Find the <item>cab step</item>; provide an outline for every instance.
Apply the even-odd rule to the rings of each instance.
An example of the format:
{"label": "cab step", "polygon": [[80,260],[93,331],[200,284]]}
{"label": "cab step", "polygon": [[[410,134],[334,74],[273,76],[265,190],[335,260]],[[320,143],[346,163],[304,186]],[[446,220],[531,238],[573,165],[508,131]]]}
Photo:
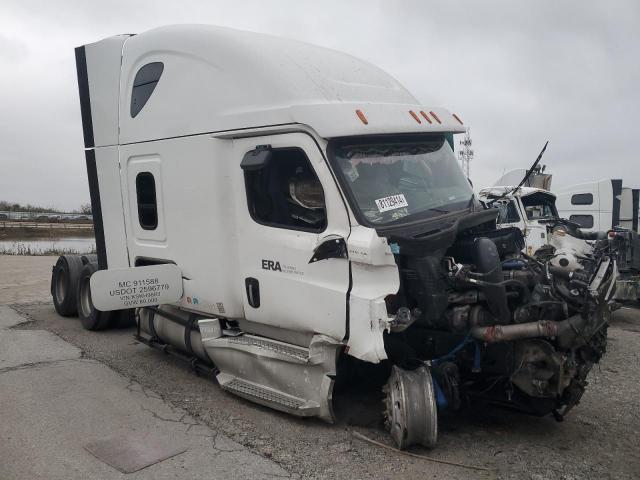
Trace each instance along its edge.
{"label": "cab step", "polygon": [[219,374],[217,378],[220,385],[223,389],[244,398],[266,406],[299,416],[317,416],[321,406],[316,402],[297,397],[229,375],[225,374]]}
{"label": "cab step", "polygon": [[268,356],[269,352],[274,353],[274,358],[277,356],[287,361],[301,363],[307,363],[309,359],[309,349],[266,338],[248,334],[227,338],[228,343],[234,345],[238,348],[250,352],[261,353]]}
{"label": "cab step", "polygon": [[342,343],[326,336],[316,335],[308,348],[250,334],[245,333],[237,336],[204,337],[202,342],[207,354],[220,371],[216,378],[222,388],[241,397],[275,409],[299,416],[316,416],[328,422],[333,422],[332,395],[338,349],[342,347]]}

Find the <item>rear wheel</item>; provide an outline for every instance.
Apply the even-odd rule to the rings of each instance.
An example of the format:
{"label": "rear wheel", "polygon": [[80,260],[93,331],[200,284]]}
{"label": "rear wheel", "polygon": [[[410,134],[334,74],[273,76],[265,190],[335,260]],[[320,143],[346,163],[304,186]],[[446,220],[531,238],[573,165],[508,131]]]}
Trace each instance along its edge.
{"label": "rear wheel", "polygon": [[51,292],[56,312],[60,315],[65,316],[70,316],[76,314],[77,310],[77,289],[78,281],[83,265],[82,259],[78,256],[70,255],[64,255],[59,257],[52,271]]}
{"label": "rear wheel", "polygon": [[98,254],[86,254],[81,256],[82,261],[83,265],[90,263],[98,264],[97,255]]}
{"label": "rear wheel", "polygon": [[77,311],[83,327],[88,330],[103,330],[111,326],[111,320],[113,316],[113,312],[109,311],[105,312],[97,310],[92,303],[90,287],[90,277],[97,270],[97,266],[92,263],[88,263],[82,269],[79,277],[77,289]]}

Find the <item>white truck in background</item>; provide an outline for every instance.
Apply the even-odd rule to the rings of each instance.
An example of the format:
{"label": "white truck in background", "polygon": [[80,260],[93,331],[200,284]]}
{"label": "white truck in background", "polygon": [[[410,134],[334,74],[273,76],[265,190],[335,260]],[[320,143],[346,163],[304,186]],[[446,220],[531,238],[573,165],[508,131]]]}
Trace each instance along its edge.
{"label": "white truck in background", "polygon": [[639,235],[640,197],[640,189],[625,187],[621,179],[604,179],[596,181],[583,183],[556,189],[556,204],[559,216],[573,222],[584,233],[606,232],[611,243],[617,253],[618,265],[620,273],[616,286],[616,299],[622,302],[633,302],[637,304],[640,300],[640,239]]}
{"label": "white truck in background", "polygon": [[622,180],[614,180],[605,179],[597,181],[589,182],[564,187],[555,191],[557,197],[556,203],[560,216],[581,226],[584,230],[595,231],[608,230],[619,223],[619,206],[622,184]]}
{"label": "white truck in background", "polygon": [[619,223],[620,227],[640,233],[640,189],[632,188],[623,186],[622,191],[620,210],[620,218]]}
{"label": "white truck in background", "polygon": [[[639,233],[640,207],[640,189],[623,186],[622,179],[603,179],[551,189],[552,175],[545,172],[545,167],[541,166],[533,171],[521,188],[513,192],[523,198],[540,193],[544,197],[545,192],[554,197],[547,197],[547,202],[552,199],[555,204],[556,216],[566,219],[580,226],[583,231],[605,231],[614,227],[625,228]],[[493,187],[481,189],[480,195],[489,198],[495,198],[506,191],[513,191],[518,184],[526,176],[527,169],[515,169],[508,172],[495,182]],[[525,203],[536,200],[529,198]],[[535,217],[539,216],[531,210]],[[546,217],[551,212],[546,212]]]}
{"label": "white truck in background", "polygon": [[523,232],[525,241],[525,251],[530,257],[540,248],[548,243],[548,234],[546,220],[559,217],[555,204],[555,196],[546,189],[536,187],[524,186],[517,188],[513,186],[496,186],[482,189],[479,193],[480,200],[486,203],[499,199],[493,204],[499,211],[497,222],[500,227],[517,227]]}
{"label": "white truck in background", "polygon": [[433,448],[437,437],[439,408],[456,411],[477,398],[537,415],[553,415],[559,420],[577,405],[585,389],[588,372],[605,352],[608,315],[617,268],[605,245],[588,257],[570,256],[570,267],[524,256],[521,230],[496,228],[497,211],[481,207],[453,153],[453,135],[466,131],[459,117],[445,109],[423,105],[392,77],[369,63],[335,51],[280,38],[202,25],[161,27],[138,35],[118,35],[75,49],[86,155],[98,258],[62,255],[54,268],[51,289],[56,310],[65,316],[77,313],[86,329],[99,330],[135,317],[139,342],[187,360],[197,372],[214,376],[223,390],[291,414],[334,421],[333,396],[359,375],[380,379],[387,428],[400,449],[416,443]]}
{"label": "white truck in background", "polygon": [[632,188],[623,186],[623,181],[619,179],[605,179],[563,187],[554,191],[557,198],[556,203],[560,216],[580,225],[584,231],[601,231],[616,227],[629,229],[638,233],[639,229],[640,209],[640,189]]}
{"label": "white truck in background", "polygon": [[640,302],[640,243],[638,225],[639,190],[622,186],[622,180],[608,179],[563,187],[554,193],[550,191],[552,176],[544,173],[544,168],[536,168],[527,179],[526,184],[539,187],[526,186],[516,187],[526,170],[515,170],[503,176],[497,183],[513,182],[514,186],[495,186],[480,190],[480,200],[487,205],[491,205],[499,210],[497,223],[500,228],[517,227],[522,231],[525,238],[525,252],[530,256],[540,249],[552,247],[560,259],[564,250],[568,249],[582,254],[588,251],[588,245],[606,237],[617,257],[619,275],[616,284],[616,300],[624,302]]}

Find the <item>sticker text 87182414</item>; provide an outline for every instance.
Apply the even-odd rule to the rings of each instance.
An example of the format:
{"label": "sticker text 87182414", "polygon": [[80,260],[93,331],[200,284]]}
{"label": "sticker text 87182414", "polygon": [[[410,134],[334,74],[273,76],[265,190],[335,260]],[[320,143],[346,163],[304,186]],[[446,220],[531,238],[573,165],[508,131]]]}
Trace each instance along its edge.
{"label": "sticker text 87182414", "polygon": [[400,208],[408,207],[407,200],[403,194],[396,194],[398,195],[393,195],[379,199],[376,199],[375,202],[379,212],[383,212]]}

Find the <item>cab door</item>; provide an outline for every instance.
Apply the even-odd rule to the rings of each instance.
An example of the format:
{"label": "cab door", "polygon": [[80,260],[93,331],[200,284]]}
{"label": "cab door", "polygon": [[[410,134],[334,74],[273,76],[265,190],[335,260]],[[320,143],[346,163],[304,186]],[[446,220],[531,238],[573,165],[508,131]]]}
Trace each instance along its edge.
{"label": "cab door", "polygon": [[274,338],[290,338],[277,331],[302,333],[307,339],[317,332],[341,341],[347,334],[347,296],[349,288],[349,262],[346,256],[346,240],[350,232],[350,223],[345,203],[319,147],[311,136],[300,132],[280,135],[234,140],[234,155],[237,161],[237,225],[240,277],[239,282],[244,294],[245,320],[270,328],[264,331],[274,332]]}
{"label": "cab door", "polygon": [[514,199],[518,207],[521,219],[522,226],[520,227],[524,235],[525,241],[525,249],[527,255],[532,256],[536,251],[547,243],[547,228],[545,224],[541,224],[536,220],[529,219],[526,208],[522,202],[521,196]]}

